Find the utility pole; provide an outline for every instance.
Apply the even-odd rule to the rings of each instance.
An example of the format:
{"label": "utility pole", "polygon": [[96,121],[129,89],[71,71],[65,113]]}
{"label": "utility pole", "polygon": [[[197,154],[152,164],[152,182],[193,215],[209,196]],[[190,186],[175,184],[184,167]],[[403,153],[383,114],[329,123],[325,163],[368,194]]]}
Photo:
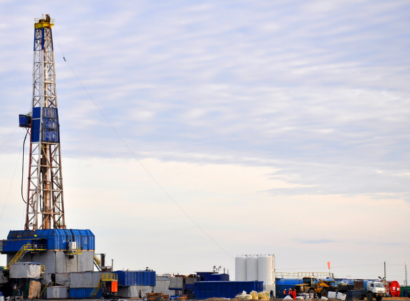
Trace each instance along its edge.
{"label": "utility pole", "polygon": [[404,286],[407,286],[407,266],[405,263],[405,277]]}

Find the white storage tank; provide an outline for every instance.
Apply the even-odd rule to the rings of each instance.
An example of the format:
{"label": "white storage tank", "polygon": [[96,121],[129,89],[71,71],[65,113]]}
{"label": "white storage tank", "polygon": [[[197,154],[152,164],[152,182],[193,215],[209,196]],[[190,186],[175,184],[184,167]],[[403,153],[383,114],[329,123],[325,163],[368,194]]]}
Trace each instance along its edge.
{"label": "white storage tank", "polygon": [[273,283],[273,259],[271,255],[260,255],[258,258],[258,281],[263,281],[265,286],[266,285],[272,285]]}
{"label": "white storage tank", "polygon": [[258,257],[256,256],[248,256],[246,259],[246,281],[257,281],[258,279]]}
{"label": "white storage tank", "polygon": [[247,279],[247,271],[246,273],[247,257],[245,256],[237,256],[235,259],[235,281],[246,281]]}

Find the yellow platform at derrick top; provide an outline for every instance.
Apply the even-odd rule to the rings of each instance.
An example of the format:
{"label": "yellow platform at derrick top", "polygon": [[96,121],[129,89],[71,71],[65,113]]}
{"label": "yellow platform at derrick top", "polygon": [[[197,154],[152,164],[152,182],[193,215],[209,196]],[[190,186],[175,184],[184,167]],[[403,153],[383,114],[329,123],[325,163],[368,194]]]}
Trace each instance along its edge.
{"label": "yellow platform at derrick top", "polygon": [[46,15],[46,18],[39,19],[35,19],[35,22],[34,27],[37,28],[52,28],[53,25],[54,27],[54,19],[52,19],[48,16],[50,15]]}

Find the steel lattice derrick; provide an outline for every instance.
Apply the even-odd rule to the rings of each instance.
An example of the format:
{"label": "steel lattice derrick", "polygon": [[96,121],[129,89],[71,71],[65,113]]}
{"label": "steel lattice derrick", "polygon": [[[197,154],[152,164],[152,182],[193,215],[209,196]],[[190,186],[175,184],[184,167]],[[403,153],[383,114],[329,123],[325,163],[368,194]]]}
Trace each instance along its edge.
{"label": "steel lattice derrick", "polygon": [[58,110],[55,68],[53,46],[52,28],[54,21],[47,15],[46,19],[35,20],[33,71],[32,119],[30,129],[30,146],[28,190],[26,220],[25,228],[30,230],[60,228],[65,228],[62,168],[61,167],[61,151],[59,135]]}

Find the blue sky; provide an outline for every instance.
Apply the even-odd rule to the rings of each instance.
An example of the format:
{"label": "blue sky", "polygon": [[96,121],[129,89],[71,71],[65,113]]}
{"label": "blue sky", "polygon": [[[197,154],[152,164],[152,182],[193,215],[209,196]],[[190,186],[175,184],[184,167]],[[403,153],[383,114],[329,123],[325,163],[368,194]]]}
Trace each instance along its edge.
{"label": "blue sky", "polygon": [[[0,146],[10,137],[0,151],[3,216],[0,220],[0,232],[4,238],[8,230],[21,228],[20,216],[24,213],[19,196],[22,132],[17,128],[17,115],[30,110],[33,30],[33,19],[47,13],[56,19],[54,42],[60,115],[67,217],[70,228],[92,228],[102,248],[122,267],[131,262],[132,268],[144,268],[147,264],[161,272],[202,270],[221,265],[233,270],[233,260],[198,230],[153,182],[118,138],[89,98],[64,60],[64,56],[101,110],[137,157],[167,191],[211,237],[232,255],[247,253],[276,253],[278,271],[323,266],[330,260],[337,266],[355,265],[338,271],[342,276],[375,277],[380,267],[359,265],[410,262],[408,236],[410,205],[409,170],[410,60],[408,55],[410,27],[410,4],[406,1],[358,1],[217,1],[114,1],[30,2],[0,1],[0,102]],[[403,266],[390,266],[395,280],[403,281]],[[125,241],[130,242],[139,255],[121,248]],[[18,212],[19,220],[13,219],[13,212]]]}

